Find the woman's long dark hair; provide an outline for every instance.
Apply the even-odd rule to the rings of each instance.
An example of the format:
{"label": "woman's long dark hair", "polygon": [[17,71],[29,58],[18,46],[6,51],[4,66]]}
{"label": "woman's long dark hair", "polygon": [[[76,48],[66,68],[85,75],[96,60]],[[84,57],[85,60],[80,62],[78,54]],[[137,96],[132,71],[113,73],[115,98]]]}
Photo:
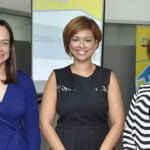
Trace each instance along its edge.
{"label": "woman's long dark hair", "polygon": [[5,67],[6,71],[6,79],[2,81],[4,82],[2,83],[8,84],[6,83],[12,82],[16,83],[17,81],[17,77],[16,73],[17,75],[16,71],[17,73],[16,60],[15,48],[14,43],[14,37],[13,32],[9,24],[4,20],[0,19],[0,26],[2,26],[6,28],[8,30],[10,38],[9,40],[10,40],[9,46],[10,50],[9,58],[6,60],[6,69]]}

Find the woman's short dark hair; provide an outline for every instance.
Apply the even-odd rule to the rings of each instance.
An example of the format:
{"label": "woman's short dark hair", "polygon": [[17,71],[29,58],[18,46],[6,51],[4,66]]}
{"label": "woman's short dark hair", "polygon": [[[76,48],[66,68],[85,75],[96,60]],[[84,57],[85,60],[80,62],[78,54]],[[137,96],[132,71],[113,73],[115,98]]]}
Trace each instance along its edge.
{"label": "woman's short dark hair", "polygon": [[8,30],[10,38],[9,41],[10,43],[9,44],[10,52],[9,57],[6,61],[6,78],[3,82],[6,84],[10,82],[14,82],[15,83],[17,82],[17,78],[16,71],[17,70],[16,63],[16,57],[15,50],[14,41],[14,37],[13,32],[9,24],[4,20],[0,19],[0,26],[2,26],[6,28]]}
{"label": "woman's short dark hair", "polygon": [[88,17],[84,16],[79,16],[75,18],[70,21],[65,27],[63,33],[63,39],[65,50],[68,55],[70,55],[69,44],[70,43],[70,39],[71,39],[73,35],[80,31],[87,30],[85,29],[91,30],[94,36],[95,40],[99,41],[98,42],[97,48],[98,47],[100,40],[101,42],[102,36],[101,31],[99,27],[96,22],[92,19]]}

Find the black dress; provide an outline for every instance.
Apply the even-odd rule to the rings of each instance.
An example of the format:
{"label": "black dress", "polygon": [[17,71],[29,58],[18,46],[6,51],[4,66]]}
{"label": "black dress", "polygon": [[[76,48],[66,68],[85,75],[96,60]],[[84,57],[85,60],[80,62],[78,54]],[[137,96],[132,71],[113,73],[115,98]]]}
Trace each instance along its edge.
{"label": "black dress", "polygon": [[59,118],[57,122],[56,132],[57,132],[62,142],[67,150],[98,150],[104,139],[109,130],[108,119],[108,108],[107,91],[109,83],[111,70],[97,66],[95,70],[91,76],[85,77],[75,74],[71,72],[70,66],[60,69],[54,70],[56,75],[57,89],[57,113],[59,114]]}

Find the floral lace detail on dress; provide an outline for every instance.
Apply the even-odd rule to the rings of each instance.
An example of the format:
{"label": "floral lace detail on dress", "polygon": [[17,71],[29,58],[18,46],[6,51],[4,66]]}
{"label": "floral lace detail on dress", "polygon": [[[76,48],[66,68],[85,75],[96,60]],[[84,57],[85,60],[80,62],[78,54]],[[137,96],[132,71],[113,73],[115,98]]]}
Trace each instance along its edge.
{"label": "floral lace detail on dress", "polygon": [[102,86],[100,87],[102,88],[97,88],[91,89],[96,92],[102,92],[100,93],[105,92],[107,93],[108,91],[108,87],[104,85]]}
{"label": "floral lace detail on dress", "polygon": [[[72,89],[68,87],[62,85],[58,85],[57,87],[57,91],[60,92],[67,92],[76,91],[76,89]],[[92,89],[91,90],[95,92],[103,93],[107,93],[108,91],[108,90],[107,86],[103,86],[105,85],[101,86],[101,88],[98,88],[96,87]]]}
{"label": "floral lace detail on dress", "polygon": [[62,85],[58,85],[57,87],[57,91],[60,92],[67,92],[76,91],[76,89],[72,89]]}

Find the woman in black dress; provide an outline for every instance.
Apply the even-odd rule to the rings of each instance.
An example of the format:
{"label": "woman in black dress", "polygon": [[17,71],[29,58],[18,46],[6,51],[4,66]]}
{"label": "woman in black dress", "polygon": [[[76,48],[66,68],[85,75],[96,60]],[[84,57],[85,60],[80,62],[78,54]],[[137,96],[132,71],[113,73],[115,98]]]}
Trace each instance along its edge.
{"label": "woman in black dress", "polygon": [[[95,51],[99,45],[99,43],[101,40],[101,32],[98,26],[95,21],[87,17],[83,16],[79,16],[70,21],[66,26],[63,33],[64,46],[67,54],[73,57],[74,61],[72,64],[63,68],[54,70],[51,74],[47,82],[44,93],[41,106],[40,119],[40,124],[41,130],[49,146],[53,150],[113,150],[118,141],[122,132],[124,119],[124,115],[122,99],[120,90],[118,82],[116,77],[114,73],[109,69],[103,68],[92,63],[92,56]],[[56,113],[56,111],[59,115],[56,131],[53,126]],[[108,122],[110,118],[110,127]]]}

